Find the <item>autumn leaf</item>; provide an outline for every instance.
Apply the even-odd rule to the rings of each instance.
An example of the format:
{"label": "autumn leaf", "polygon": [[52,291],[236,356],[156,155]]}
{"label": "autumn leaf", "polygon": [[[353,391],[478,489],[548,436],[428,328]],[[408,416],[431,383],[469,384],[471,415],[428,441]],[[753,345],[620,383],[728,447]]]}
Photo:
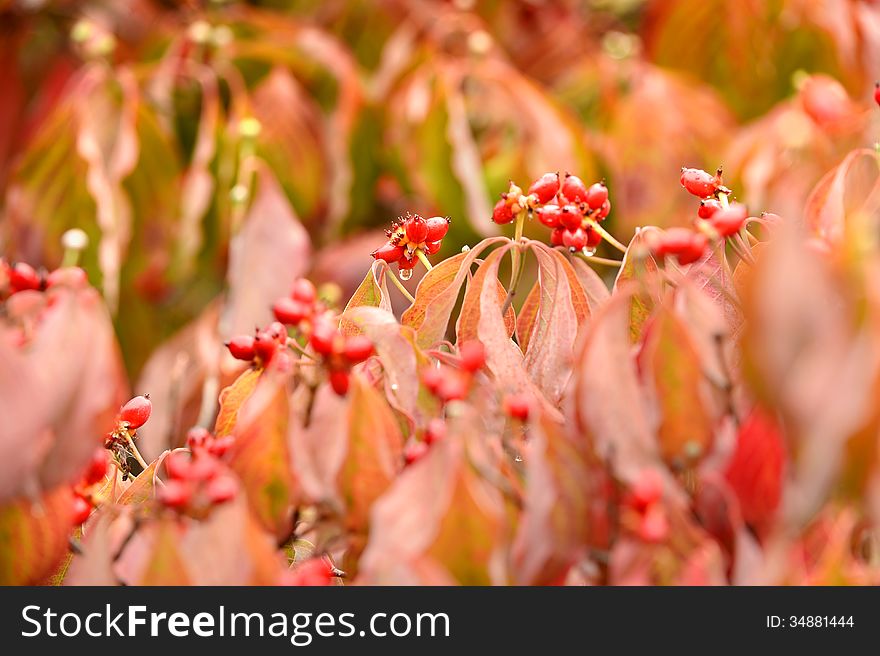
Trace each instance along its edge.
{"label": "autumn leaf", "polygon": [[240,374],[238,378],[228,387],[221,391],[219,401],[219,409],[214,428],[215,437],[223,437],[232,433],[235,428],[239,412],[244,404],[253,393],[260,378],[262,370],[253,368],[248,368]]}
{"label": "autumn leaf", "polygon": [[350,298],[340,319],[340,331],[347,336],[360,334],[361,330],[345,314],[357,307],[376,307],[391,312],[392,310],[385,277],[388,273],[388,265],[380,260],[375,260],[361,284]]}

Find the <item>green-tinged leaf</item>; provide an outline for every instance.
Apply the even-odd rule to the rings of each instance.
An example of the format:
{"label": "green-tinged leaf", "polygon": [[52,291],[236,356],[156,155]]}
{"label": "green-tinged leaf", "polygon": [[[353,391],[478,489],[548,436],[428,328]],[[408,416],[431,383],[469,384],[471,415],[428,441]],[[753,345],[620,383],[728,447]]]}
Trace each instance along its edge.
{"label": "green-tinged leaf", "polygon": [[0,506],[0,585],[36,585],[45,582],[57,568],[68,549],[68,537],[72,524],[73,497],[68,487],[62,486],[33,501],[22,499],[6,502]]}
{"label": "green-tinged leaf", "polygon": [[152,552],[143,572],[138,584],[144,586],[183,586],[192,584],[179,548],[182,532],[186,529],[172,518],[167,518],[160,521],[150,527],[152,542]]}
{"label": "green-tinged leaf", "polygon": [[340,331],[347,336],[361,334],[361,329],[345,315],[351,310],[358,307],[376,307],[391,312],[392,310],[385,277],[388,273],[388,265],[380,259],[372,264],[363,281],[354,293],[346,306],[340,321]]}
{"label": "green-tinged leaf", "polygon": [[647,246],[647,237],[653,229],[643,229],[636,234],[628,245],[623,261],[613,286],[612,293],[627,292],[626,296],[629,307],[629,333],[631,341],[635,343],[640,340],[644,327],[658,300],[652,290],[651,277],[658,271],[657,263],[651,255]]}
{"label": "green-tinged leaf", "polygon": [[292,505],[296,490],[295,482],[290,467],[290,456],[287,443],[289,408],[286,387],[266,379],[242,406],[233,433],[235,440],[229,455],[229,464],[241,480],[253,514],[269,532],[281,539],[289,535],[291,527]]}
{"label": "green-tinged leaf", "polygon": [[711,406],[711,390],[707,388],[708,382],[704,376],[699,353],[687,327],[670,307],[664,305],[659,307],[648,325],[639,359],[642,374],[649,382],[650,395],[659,417],[657,434],[661,455],[672,468],[692,467],[709,451],[714,435],[714,424]]}
{"label": "green-tinged leaf", "polygon": [[221,437],[231,434],[235,427],[239,411],[254,391],[260,378],[261,369],[248,368],[229,386],[220,393],[219,402],[219,410],[214,429],[215,437]]}

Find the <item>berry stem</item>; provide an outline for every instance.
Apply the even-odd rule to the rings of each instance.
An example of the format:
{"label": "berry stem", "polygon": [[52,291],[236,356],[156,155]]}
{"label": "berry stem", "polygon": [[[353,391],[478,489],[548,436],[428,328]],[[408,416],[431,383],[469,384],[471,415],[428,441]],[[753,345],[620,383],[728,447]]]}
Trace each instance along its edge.
{"label": "berry stem", "polygon": [[398,289],[411,303],[415,303],[415,299],[405,287],[402,283],[397,277],[394,272],[388,269],[388,273],[389,277],[394,284]]}
{"label": "berry stem", "polygon": [[577,252],[576,255],[587,262],[602,264],[615,267],[619,267],[622,265],[622,261],[613,259],[587,255],[582,252]]}
{"label": "berry stem", "polygon": [[421,262],[425,267],[427,271],[431,271],[433,269],[433,265],[432,265],[423,251],[419,247],[415,252],[417,256]]}
{"label": "berry stem", "polygon": [[725,209],[729,208],[728,194],[722,192],[717,195],[719,201],[723,208]]}
{"label": "berry stem", "polygon": [[595,220],[591,220],[589,223],[594,230],[599,233],[602,238],[622,253],[626,253],[627,247],[617,240],[609,233]]}
{"label": "berry stem", "polygon": [[505,300],[502,306],[502,316],[505,314],[511,305],[523,273],[522,261],[520,250],[517,246],[522,238],[526,213],[524,209],[517,214],[514,238],[515,245],[511,252],[511,278]]}
{"label": "berry stem", "polygon": [[287,345],[300,354],[305,357],[311,360],[316,361],[316,359],[313,355],[309,353],[294,339],[291,338],[287,340]]}
{"label": "berry stem", "polygon": [[144,459],[137,448],[131,436],[131,434],[126,431],[126,440],[131,453],[144,470],[146,470],[149,466]]}

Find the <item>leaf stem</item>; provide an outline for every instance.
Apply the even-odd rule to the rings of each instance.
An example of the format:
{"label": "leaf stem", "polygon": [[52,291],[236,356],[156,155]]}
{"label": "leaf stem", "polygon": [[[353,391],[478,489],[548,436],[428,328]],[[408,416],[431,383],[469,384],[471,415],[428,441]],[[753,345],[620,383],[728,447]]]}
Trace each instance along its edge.
{"label": "leaf stem", "polygon": [[415,303],[415,299],[405,287],[390,268],[389,268],[387,272],[391,280],[398,289],[411,303]]}
{"label": "leaf stem", "polygon": [[590,223],[591,227],[599,233],[602,238],[622,253],[626,253],[627,247],[617,240],[608,232],[595,220],[591,220]]}
{"label": "leaf stem", "polygon": [[136,460],[141,466],[145,471],[149,466],[144,459],[137,448],[131,435],[131,434],[126,431],[126,439],[132,455],[134,456]]}
{"label": "leaf stem", "polygon": [[421,262],[425,267],[427,271],[431,271],[433,268],[433,266],[427,258],[426,254],[419,248],[415,251],[417,256]]}

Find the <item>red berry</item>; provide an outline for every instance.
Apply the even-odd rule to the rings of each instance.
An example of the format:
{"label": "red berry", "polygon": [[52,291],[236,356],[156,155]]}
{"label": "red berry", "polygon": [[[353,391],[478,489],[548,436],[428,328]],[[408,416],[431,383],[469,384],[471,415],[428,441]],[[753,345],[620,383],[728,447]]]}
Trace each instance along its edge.
{"label": "red berry", "polygon": [[248,361],[253,360],[255,356],[255,341],[254,337],[246,335],[237,336],[226,342],[226,346],[232,356],[236,359]]}
{"label": "red berry", "polygon": [[46,284],[47,288],[59,286],[69,287],[73,289],[84,289],[88,284],[88,277],[86,272],[80,267],[62,267],[50,273],[46,280]]}
{"label": "red berry", "polygon": [[208,443],[207,448],[208,452],[212,455],[219,458],[224,456],[234,444],[235,440],[230,434],[229,435],[214,439]]}
{"label": "red berry", "polygon": [[149,418],[152,410],[152,404],[149,399],[149,395],[137,396],[128,401],[121,409],[119,415],[119,420],[123,422],[127,422],[130,429],[136,429],[144,425]]}
{"label": "red berry", "polygon": [[611,204],[610,199],[606,199],[601,205],[596,215],[596,219],[599,221],[603,221],[609,214],[611,210]]}
{"label": "red berry", "polygon": [[744,224],[747,218],[747,211],[744,205],[735,202],[728,207],[715,212],[709,221],[721,237],[728,237],[738,232]]}
{"label": "red berry", "polygon": [[592,184],[587,191],[586,200],[587,205],[593,210],[599,209],[608,199],[608,189],[602,182]]}
{"label": "red berry", "polygon": [[703,256],[708,241],[705,235],[683,228],[670,228],[664,234],[658,243],[654,247],[654,254],[659,257],[664,257],[668,255],[675,255],[680,264],[689,264],[698,260]]}
{"label": "red berry", "polygon": [[684,265],[693,263],[703,257],[708,241],[705,235],[698,233],[694,233],[688,246],[677,254],[677,258],[680,264]]}
{"label": "red berry", "polygon": [[669,531],[669,525],[665,510],[661,504],[656,504],[650,507],[642,517],[638,529],[638,535],[644,542],[655,543],[661,542],[666,539]]}
{"label": "red berry", "polygon": [[93,485],[103,480],[107,474],[108,468],[108,464],[107,451],[102,447],[95,450],[91,458],[83,475],[83,483],[87,486]]}
{"label": "red berry", "polygon": [[873,96],[875,101],[879,106],[880,104],[880,82],[875,82],[875,86]]}
{"label": "red berry", "polygon": [[530,195],[534,194],[537,198],[539,203],[544,204],[552,200],[560,188],[559,175],[555,173],[545,173],[529,187],[528,194]]}
{"label": "red berry", "polygon": [[641,472],[631,491],[631,502],[634,508],[640,512],[644,512],[662,498],[663,494],[663,479],[657,470],[647,469]]}
{"label": "red berry", "polygon": [[706,198],[714,195],[719,185],[719,181],[717,177],[701,169],[682,168],[680,181],[682,186],[690,193],[701,198]]}
{"label": "red berry", "polygon": [[475,373],[483,368],[486,363],[486,357],[485,348],[481,342],[473,340],[462,343],[459,347],[459,354],[462,369],[471,373]]}
{"label": "red berry", "polygon": [[405,222],[405,229],[406,235],[410,242],[415,244],[419,244],[425,241],[428,235],[428,225],[424,218],[418,215],[410,215]]}
{"label": "red berry", "polygon": [[309,280],[305,278],[299,278],[294,283],[290,297],[305,304],[310,304],[314,303],[317,297],[317,292],[313,283]]}
{"label": "red berry", "polygon": [[444,374],[442,368],[431,367],[422,372],[422,382],[431,394],[437,395],[444,379]]}
{"label": "red berry", "polygon": [[352,364],[356,364],[364,361],[372,355],[374,351],[373,343],[366,337],[362,335],[356,335],[346,338],[343,353],[345,358]]}
{"label": "red berry", "polygon": [[530,408],[530,401],[527,396],[520,394],[511,394],[504,397],[503,404],[503,411],[510,417],[519,421],[524,422],[528,420]]}
{"label": "red berry", "polygon": [[256,358],[260,360],[263,365],[269,364],[279,347],[278,341],[271,335],[264,331],[260,331],[254,339],[254,349]]}
{"label": "red berry", "polygon": [[93,507],[89,501],[80,495],[75,493],[72,503],[72,519],[73,525],[77,526],[83,524],[89,517],[93,509]]}
{"label": "red berry", "polygon": [[309,341],[313,349],[318,353],[325,356],[331,355],[334,350],[334,344],[339,333],[335,326],[330,322],[325,319],[315,322],[309,337]]}
{"label": "red berry", "polygon": [[444,403],[456,400],[462,400],[466,398],[469,390],[469,382],[465,375],[456,370],[448,369],[445,373],[436,394]]}
{"label": "red berry", "polygon": [[344,396],[348,392],[350,385],[350,376],[347,371],[334,370],[329,372],[329,381],[332,389],[340,396]]}
{"label": "red berry", "polygon": [[537,209],[536,214],[539,221],[548,228],[556,228],[560,226],[561,212],[561,208],[557,205],[551,203]]}
{"label": "red berry", "polygon": [[19,262],[13,266],[9,273],[9,282],[13,293],[26,290],[39,290],[41,286],[41,282],[40,277],[36,270],[28,264],[23,262]]}
{"label": "red berry", "polygon": [[722,209],[722,205],[718,200],[712,199],[708,199],[704,200],[701,200],[700,206],[698,210],[698,216],[703,219],[709,219],[716,212]]}
{"label": "red berry", "polygon": [[185,480],[173,479],[165,482],[165,484],[159,491],[159,500],[166,506],[171,508],[180,509],[187,506],[191,497],[191,490],[190,486]]}
{"label": "red berry", "polygon": [[594,230],[592,226],[587,226],[586,231],[587,236],[587,240],[586,244],[587,248],[596,248],[600,244],[602,240],[602,236],[598,231]]}
{"label": "red berry", "polygon": [[510,224],[514,219],[514,214],[510,206],[505,199],[500,199],[494,207],[492,220],[498,224]]}
{"label": "red berry", "polygon": [[392,263],[396,262],[402,258],[404,253],[404,247],[396,245],[391,242],[388,242],[371,254],[376,259]]}
{"label": "red berry", "polygon": [[275,301],[272,309],[275,317],[278,321],[285,324],[294,325],[298,324],[310,315],[312,309],[310,305],[290,297],[282,297]]}
{"label": "red berry", "polygon": [[581,227],[583,220],[583,216],[578,207],[572,204],[567,204],[561,208],[560,219],[560,225],[569,230],[575,230]]}
{"label": "red berry", "polygon": [[398,262],[398,270],[406,270],[413,269],[417,261],[415,257],[410,258],[406,257],[402,257]]}
{"label": "red berry", "polygon": [[563,244],[573,252],[579,251],[585,248],[587,243],[587,235],[586,231],[578,227],[576,230],[566,230],[563,235]]}
{"label": "red berry", "polygon": [[187,447],[193,450],[204,447],[214,438],[209,431],[203,427],[193,427],[187,432],[186,443]]}
{"label": "red berry", "polygon": [[331,565],[323,558],[315,557],[298,564],[295,569],[287,572],[283,579],[283,584],[291,586],[306,586],[315,587],[331,585],[334,577],[334,571]]}
{"label": "red berry", "polygon": [[438,242],[443,239],[449,230],[450,220],[445,217],[436,216],[427,219],[427,225],[428,231],[425,241],[430,242]]}
{"label": "red berry", "polygon": [[207,481],[213,479],[219,471],[220,467],[218,460],[208,453],[202,452],[198,452],[193,454],[186,472],[185,478],[192,481]]}
{"label": "red berry", "polygon": [[551,245],[556,246],[560,246],[564,245],[564,240],[565,228],[559,227],[552,230],[550,238]]}
{"label": "red berry", "polygon": [[238,491],[239,487],[238,481],[232,476],[228,474],[224,474],[213,478],[208,485],[205,492],[207,497],[214,504],[220,504],[229,501],[235,497]]}
{"label": "red berry", "polygon": [[165,458],[164,463],[168,475],[171,479],[182,480],[188,480],[190,476],[191,460],[185,453],[177,451],[171,453]]}
{"label": "red berry", "polygon": [[419,460],[428,452],[429,448],[425,442],[415,441],[408,444],[405,448],[403,453],[404,457],[405,465],[411,465]]}
{"label": "red berry", "polygon": [[578,203],[587,202],[587,197],[588,191],[584,182],[578,176],[567,174],[561,188],[562,195],[569,201]]}
{"label": "red berry", "polygon": [[424,250],[427,255],[434,255],[440,250],[441,246],[441,241],[429,241],[425,243]]}
{"label": "red berry", "polygon": [[431,419],[425,431],[424,436],[425,442],[430,445],[442,440],[446,434],[446,423],[441,419],[436,418]]}

